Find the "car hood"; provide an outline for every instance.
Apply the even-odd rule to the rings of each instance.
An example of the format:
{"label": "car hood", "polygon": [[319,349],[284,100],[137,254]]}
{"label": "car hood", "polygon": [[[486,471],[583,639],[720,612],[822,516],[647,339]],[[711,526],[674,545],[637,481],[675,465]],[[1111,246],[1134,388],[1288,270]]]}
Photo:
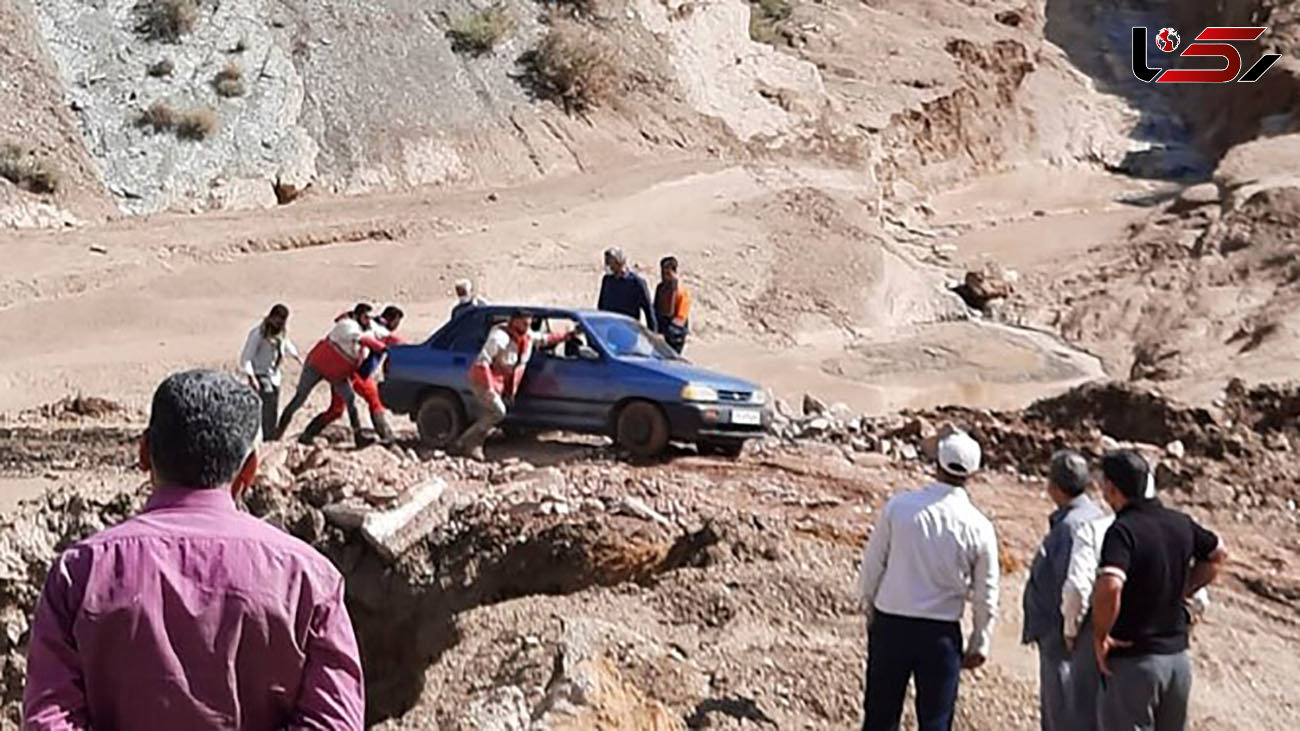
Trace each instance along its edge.
{"label": "car hood", "polygon": [[692,383],[720,390],[751,392],[764,390],[760,385],[740,378],[719,373],[682,361],[625,358],[624,361],[662,374],[681,379],[683,384]]}

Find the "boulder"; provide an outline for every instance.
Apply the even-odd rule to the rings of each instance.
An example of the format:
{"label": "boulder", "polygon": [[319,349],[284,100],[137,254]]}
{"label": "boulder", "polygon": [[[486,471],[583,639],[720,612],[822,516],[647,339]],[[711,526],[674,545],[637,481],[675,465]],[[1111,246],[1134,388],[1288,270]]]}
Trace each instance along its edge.
{"label": "boulder", "polygon": [[825,402],[810,394],[805,394],[803,398],[803,414],[807,416],[820,416],[828,412],[828,408]]}

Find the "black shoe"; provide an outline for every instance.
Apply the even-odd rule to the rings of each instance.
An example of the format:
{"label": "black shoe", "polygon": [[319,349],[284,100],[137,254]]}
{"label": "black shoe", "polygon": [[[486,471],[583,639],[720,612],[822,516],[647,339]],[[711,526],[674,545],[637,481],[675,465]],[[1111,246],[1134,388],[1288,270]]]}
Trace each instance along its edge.
{"label": "black shoe", "polygon": [[309,424],[299,437],[298,442],[304,445],[311,445],[313,441],[324,429],[328,425],[323,416],[318,414]]}

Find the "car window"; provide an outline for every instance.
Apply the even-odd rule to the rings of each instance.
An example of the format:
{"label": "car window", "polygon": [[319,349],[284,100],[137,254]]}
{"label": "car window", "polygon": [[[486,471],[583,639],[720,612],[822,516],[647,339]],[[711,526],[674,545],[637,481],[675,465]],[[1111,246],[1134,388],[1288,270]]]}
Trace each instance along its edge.
{"label": "car window", "polygon": [[613,355],[627,357],[641,357],[663,359],[676,359],[676,354],[661,338],[651,333],[638,322],[619,317],[591,317],[589,322],[596,335],[607,347]]}
{"label": "car window", "polygon": [[586,334],[574,319],[561,317],[550,317],[539,323],[535,323],[537,330],[545,334],[565,333],[578,332],[573,338],[555,346],[543,350],[545,357],[570,360],[578,359],[580,349],[589,344]]}
{"label": "car window", "polygon": [[480,350],[486,338],[489,326],[483,313],[470,313],[463,316],[464,321],[453,335],[448,349],[455,352],[476,352]]}

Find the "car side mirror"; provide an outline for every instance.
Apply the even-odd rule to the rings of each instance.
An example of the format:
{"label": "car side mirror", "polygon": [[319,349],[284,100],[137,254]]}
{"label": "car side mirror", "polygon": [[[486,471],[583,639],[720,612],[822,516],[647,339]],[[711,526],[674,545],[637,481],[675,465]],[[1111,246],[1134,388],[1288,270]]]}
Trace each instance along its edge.
{"label": "car side mirror", "polygon": [[592,361],[599,360],[599,355],[597,351],[588,345],[582,345],[577,350],[577,354],[580,359]]}

